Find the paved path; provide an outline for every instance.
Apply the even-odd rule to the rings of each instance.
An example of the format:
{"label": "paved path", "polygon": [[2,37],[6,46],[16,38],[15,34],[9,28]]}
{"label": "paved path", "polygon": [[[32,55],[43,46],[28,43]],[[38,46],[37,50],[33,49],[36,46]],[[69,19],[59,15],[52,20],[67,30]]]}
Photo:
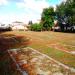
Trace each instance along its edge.
{"label": "paved path", "polygon": [[22,70],[17,62],[14,57],[10,52],[8,49],[8,52],[11,58],[14,62],[16,65],[18,71],[23,75],[28,75],[27,72],[26,72]]}
{"label": "paved path", "polygon": [[[26,48],[17,49],[13,50],[15,49],[8,50],[8,52],[10,56],[16,65],[18,70],[23,74],[21,75],[28,75],[27,73],[28,72],[24,70],[28,69],[25,67],[22,69],[21,65],[25,65],[24,64],[26,65],[27,64],[27,60],[31,59],[30,60],[29,62],[31,62],[28,64],[33,64],[32,71],[34,68],[34,72],[36,72],[36,74],[33,75],[37,75],[72,75],[70,74],[74,75],[75,73],[75,69],[67,66],[68,65],[65,65],[58,61],[40,52],[30,47],[28,47]],[[17,58],[19,58],[17,62],[16,56],[19,55],[19,57]],[[32,75],[34,74],[28,74],[31,75]],[[62,68],[63,72],[61,70]]]}
{"label": "paved path", "polygon": [[74,55],[75,55],[75,53],[73,53],[74,51],[73,52],[71,51],[66,50],[63,46],[63,48],[61,48],[56,44],[51,44],[46,46],[51,47],[64,52]]}
{"label": "paved path", "polygon": [[69,69],[74,72],[75,72],[75,68],[73,68],[63,64],[60,62],[52,58],[47,55],[40,52],[30,47],[27,48],[29,48],[42,55],[50,59],[51,60],[52,60],[62,66],[67,69]]}

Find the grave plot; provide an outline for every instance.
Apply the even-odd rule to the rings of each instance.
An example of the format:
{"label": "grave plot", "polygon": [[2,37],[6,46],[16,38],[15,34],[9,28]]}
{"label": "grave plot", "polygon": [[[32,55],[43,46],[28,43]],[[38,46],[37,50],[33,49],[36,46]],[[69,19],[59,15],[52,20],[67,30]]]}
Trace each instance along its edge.
{"label": "grave plot", "polygon": [[22,74],[23,75],[75,75],[75,71],[69,69],[69,68],[62,65],[49,58],[48,56],[37,51],[31,48],[27,47],[28,48],[14,49],[8,50],[8,52],[11,57],[17,66],[17,68]]}

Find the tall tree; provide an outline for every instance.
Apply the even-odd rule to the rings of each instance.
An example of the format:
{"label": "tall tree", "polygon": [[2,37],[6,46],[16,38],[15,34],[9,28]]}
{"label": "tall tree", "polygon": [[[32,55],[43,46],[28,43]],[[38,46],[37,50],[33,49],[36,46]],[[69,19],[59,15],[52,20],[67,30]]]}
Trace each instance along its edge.
{"label": "tall tree", "polygon": [[75,25],[75,4],[74,0],[66,0],[66,2],[63,2],[59,5],[57,7],[55,13],[56,11],[56,15],[62,30],[64,30],[64,26],[63,22],[65,22],[66,26],[65,24],[66,28],[69,26]]}
{"label": "tall tree", "polygon": [[53,7],[51,7],[43,9],[43,11],[41,15],[41,23],[43,27],[43,30],[50,30],[52,28],[54,21],[54,11]]}

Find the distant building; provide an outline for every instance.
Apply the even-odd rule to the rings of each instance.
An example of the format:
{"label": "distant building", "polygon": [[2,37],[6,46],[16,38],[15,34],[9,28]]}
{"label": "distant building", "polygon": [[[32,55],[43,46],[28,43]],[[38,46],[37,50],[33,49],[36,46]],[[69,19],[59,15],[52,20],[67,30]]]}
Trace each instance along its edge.
{"label": "distant building", "polygon": [[61,29],[58,23],[58,20],[54,20],[54,26],[52,27],[53,31],[61,31]]}
{"label": "distant building", "polygon": [[6,24],[0,23],[0,28],[5,29],[10,27],[9,24]]}
{"label": "distant building", "polygon": [[6,24],[0,23],[0,31],[10,31],[11,29],[10,24]]}
{"label": "distant building", "polygon": [[28,29],[24,23],[22,22],[16,21],[12,23],[12,30],[22,30],[27,31]]}

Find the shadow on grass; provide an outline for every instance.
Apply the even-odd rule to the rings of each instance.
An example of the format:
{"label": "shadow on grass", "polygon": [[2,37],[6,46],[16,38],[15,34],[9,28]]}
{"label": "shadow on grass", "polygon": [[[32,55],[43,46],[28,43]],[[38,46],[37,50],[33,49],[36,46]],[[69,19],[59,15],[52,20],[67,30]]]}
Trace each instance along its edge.
{"label": "shadow on grass", "polygon": [[29,39],[26,37],[18,35],[8,34],[0,34],[0,51],[1,53],[9,49],[13,48],[17,48],[25,46],[28,46],[29,42]]}
{"label": "shadow on grass", "polygon": [[66,33],[68,33],[75,34],[75,31],[53,31],[55,32]]}
{"label": "shadow on grass", "polygon": [[28,40],[26,37],[18,35],[6,34],[2,34],[1,32],[0,37],[0,75],[22,75],[16,70],[16,66],[10,57],[7,51],[8,49],[15,48],[19,48],[28,46],[29,42],[29,38]]}

